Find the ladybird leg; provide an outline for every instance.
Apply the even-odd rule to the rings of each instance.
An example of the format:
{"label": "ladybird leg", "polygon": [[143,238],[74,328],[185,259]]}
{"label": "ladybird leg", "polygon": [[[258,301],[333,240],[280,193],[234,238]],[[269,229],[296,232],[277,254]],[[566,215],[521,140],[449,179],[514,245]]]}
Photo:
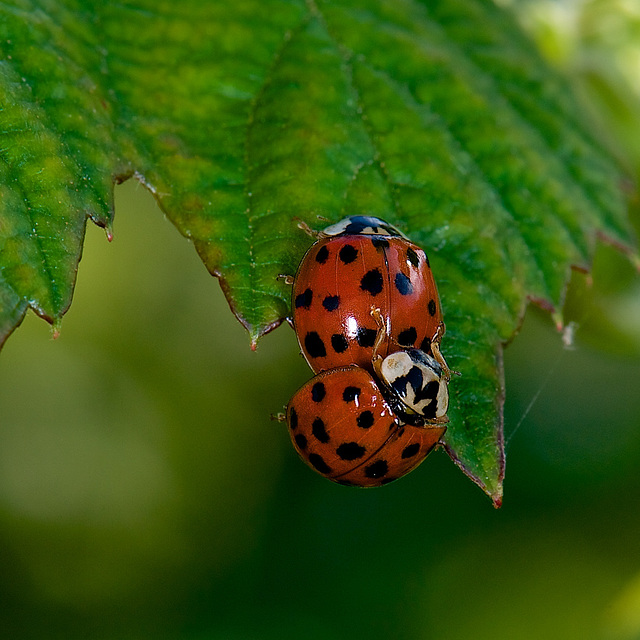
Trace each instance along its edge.
{"label": "ladybird leg", "polygon": [[441,321],[432,337],[429,340],[429,349],[431,350],[434,344],[439,346],[443,337],[445,333],[445,324]]}
{"label": "ladybird leg", "polygon": [[450,381],[452,373],[459,373],[457,372],[452,372],[441,353],[439,348],[440,340],[434,340],[431,345],[432,354],[434,359],[438,362],[442,369],[442,377],[447,383]]}
{"label": "ladybird leg", "polygon": [[438,327],[431,341],[432,354],[434,358],[441,366],[443,371],[443,376],[448,383],[453,375],[461,376],[461,372],[453,370],[450,369],[440,351],[440,344],[445,332],[445,327],[444,322],[441,322]]}
{"label": "ladybird leg", "polygon": [[432,344],[434,342],[439,345],[444,335],[445,335],[446,329],[444,322],[441,321],[438,326],[435,333],[431,339]]}
{"label": "ladybird leg", "polygon": [[442,435],[444,435],[447,426],[449,422],[449,418],[445,415],[443,416],[426,419],[422,424],[415,424],[413,425],[415,428],[429,430],[444,430]]}
{"label": "ladybird leg", "polygon": [[270,418],[272,421],[285,422],[286,422],[286,414],[282,412],[279,412],[274,414],[274,413],[270,414]]}
{"label": "ladybird leg", "polygon": [[380,357],[379,351],[383,341],[389,336],[389,330],[385,321],[379,308],[372,306],[370,312],[376,323],[378,325],[378,329],[375,341],[373,346],[372,361],[375,367],[377,362],[380,365],[383,359],[381,355]]}
{"label": "ladybird leg", "polygon": [[[390,327],[386,324],[379,308],[372,306],[370,313],[378,325],[379,330],[374,347],[374,356],[377,355],[377,351],[384,339],[389,339],[395,346],[399,350],[406,350],[407,347],[401,344],[392,336]],[[382,333],[382,336],[379,334]]]}

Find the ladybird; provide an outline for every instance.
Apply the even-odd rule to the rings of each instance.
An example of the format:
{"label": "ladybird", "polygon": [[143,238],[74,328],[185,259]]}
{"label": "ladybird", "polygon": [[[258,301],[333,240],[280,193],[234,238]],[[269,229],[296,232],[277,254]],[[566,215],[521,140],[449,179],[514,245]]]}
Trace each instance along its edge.
{"label": "ladybird", "polygon": [[318,473],[339,484],[361,487],[374,487],[386,484],[406,474],[418,466],[435,447],[446,430],[445,419],[418,426],[403,424],[392,409],[381,389],[369,372],[357,366],[347,366],[320,372],[296,392],[287,406],[286,419],[293,444],[300,457]]}
{"label": "ladybird", "polygon": [[372,372],[372,353],[378,330],[370,314],[372,304],[379,308],[389,328],[385,341],[378,349],[382,358],[398,348],[416,348],[431,355],[431,340],[443,320],[437,289],[426,253],[394,227],[379,218],[367,216],[351,216],[318,232],[316,241],[303,257],[293,282],[292,303],[292,320],[302,352],[315,373],[325,370],[355,364]]}

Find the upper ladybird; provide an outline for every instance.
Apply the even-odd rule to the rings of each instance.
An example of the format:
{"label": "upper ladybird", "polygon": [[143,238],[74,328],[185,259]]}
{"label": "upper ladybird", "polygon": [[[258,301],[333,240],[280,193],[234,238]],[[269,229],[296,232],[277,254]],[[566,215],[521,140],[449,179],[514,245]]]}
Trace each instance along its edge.
{"label": "upper ladybird", "polygon": [[372,372],[372,353],[378,329],[370,313],[372,305],[378,307],[388,326],[388,336],[378,350],[382,358],[400,348],[408,349],[415,348],[431,354],[431,341],[443,321],[437,289],[426,253],[390,224],[373,216],[351,216],[323,230],[301,261],[294,281],[292,299],[292,319],[302,352],[314,372],[355,364]]}

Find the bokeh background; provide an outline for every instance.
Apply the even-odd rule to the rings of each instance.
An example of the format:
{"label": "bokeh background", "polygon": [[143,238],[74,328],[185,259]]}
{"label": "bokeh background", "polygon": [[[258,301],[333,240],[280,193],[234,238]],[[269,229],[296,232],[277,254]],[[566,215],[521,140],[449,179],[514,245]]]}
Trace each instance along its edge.
{"label": "bokeh background", "polygon": [[[89,224],[74,302],[55,341],[47,324],[30,315],[7,343],[0,357],[0,638],[242,640],[247,639],[578,639],[640,639],[640,277],[626,259],[607,246],[599,245],[592,277],[574,273],[565,313],[575,324],[574,346],[567,348],[546,314],[530,307],[520,333],[505,350],[507,463],[504,506],[500,511],[439,452],[403,480],[378,490],[355,490],[335,485],[315,475],[296,458],[283,425],[269,420],[309,376],[290,328],[283,326],[262,340],[256,353],[192,248],[163,217],[144,188],[131,181],[116,189],[115,239],[109,245],[103,231]],[[509,2],[550,60],[575,82],[597,127],[634,180],[640,173],[640,5],[632,1]],[[638,202],[630,192],[632,217],[638,229]]]}

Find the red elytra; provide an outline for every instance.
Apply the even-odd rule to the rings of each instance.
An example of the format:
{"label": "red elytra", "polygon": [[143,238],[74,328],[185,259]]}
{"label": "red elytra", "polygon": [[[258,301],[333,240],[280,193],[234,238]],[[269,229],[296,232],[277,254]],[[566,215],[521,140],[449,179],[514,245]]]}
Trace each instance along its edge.
{"label": "red elytra", "polygon": [[[354,216],[326,229],[307,252],[300,263],[293,285],[292,308],[293,323],[302,352],[314,372],[355,364],[371,371],[372,354],[378,328],[370,312],[373,306],[379,309],[388,329],[388,335],[378,350],[382,358],[401,347],[415,347],[431,354],[430,343],[442,321],[442,314],[436,285],[426,253],[395,229],[377,218]],[[372,223],[380,225],[371,230]],[[356,224],[351,221],[367,221]]]}
{"label": "red elytra", "polygon": [[443,424],[418,427],[401,424],[388,405],[372,376],[362,368],[351,366],[329,370],[318,374],[299,389],[288,404],[286,416],[292,442],[300,457],[317,472],[335,482],[351,486],[374,487],[386,484],[406,474],[418,466],[435,447],[447,429]]}

